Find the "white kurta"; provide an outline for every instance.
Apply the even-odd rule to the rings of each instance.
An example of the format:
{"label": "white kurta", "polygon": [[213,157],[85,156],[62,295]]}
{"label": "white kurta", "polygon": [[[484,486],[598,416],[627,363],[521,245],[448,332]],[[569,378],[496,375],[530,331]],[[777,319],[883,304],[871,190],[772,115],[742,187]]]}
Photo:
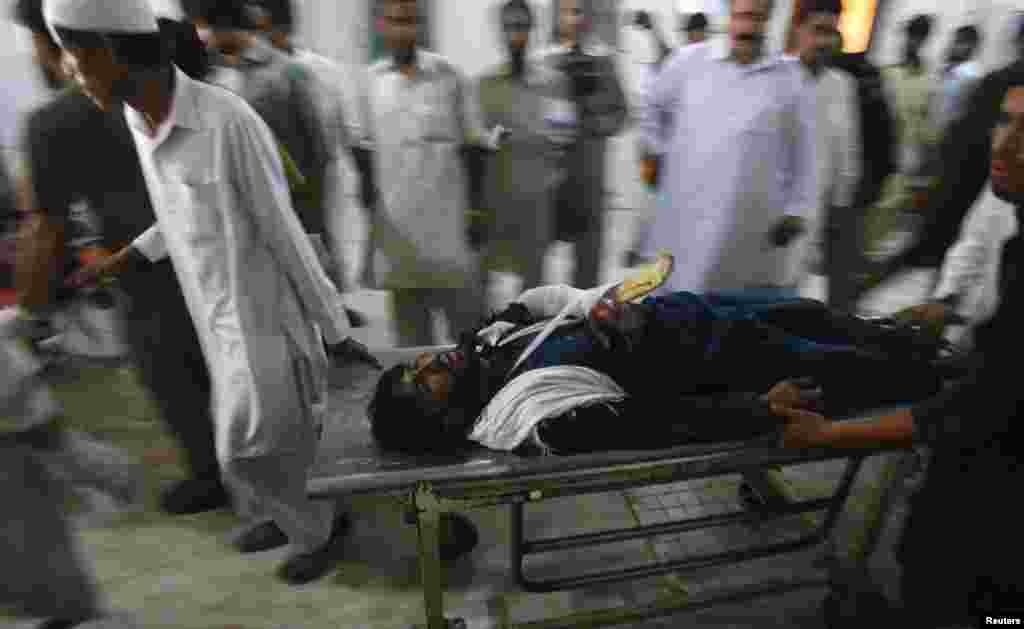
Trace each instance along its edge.
{"label": "white kurta", "polygon": [[822,246],[828,237],[825,231],[829,208],[838,208],[842,211],[858,211],[853,208],[862,170],[862,156],[860,118],[856,83],[852,76],[840,70],[826,67],[817,77],[812,76],[798,57],[786,57],[790,62],[800,65],[806,78],[806,86],[813,92],[817,110],[817,173],[819,188],[819,202],[813,222],[818,226],[818,233],[804,242],[806,255],[814,242]]}
{"label": "white kurta", "polygon": [[474,262],[466,238],[467,185],[460,153],[462,145],[480,142],[483,138],[476,101],[461,73],[443,57],[427,51],[417,50],[418,72],[412,80],[405,78],[388,58],[370,67],[364,96],[362,117],[366,122],[364,143],[374,151],[376,181],[379,188],[379,205],[374,216],[374,240],[382,259],[375,266],[378,282],[383,288],[464,288],[474,272]]}
{"label": "white kurta", "polygon": [[274,139],[268,127],[244,101],[226,90],[197,82],[177,70],[172,112],[153,138],[148,136],[142,116],[125,107],[158,222],[133,244],[151,260],[171,256],[208,363],[212,379],[217,449],[220,460],[304,451],[317,440],[309,438],[319,416],[309,411],[325,409],[327,363],[319,333],[332,345],[346,338],[348,325],[340,295],[325,274],[290,202],[286,178]]}
{"label": "white kurta", "polygon": [[[771,247],[768,234],[785,214],[812,220],[819,204],[816,157],[816,108],[812,91],[804,89],[801,69],[775,56],[744,67],[729,60],[726,42],[715,42],[681,48],[669,59],[640,107],[641,140],[646,150],[662,157],[661,189],[651,228],[641,252],[651,257],[657,249],[667,249],[676,256],[676,270],[661,290],[667,292],[683,290],[695,292],[736,291],[755,286],[793,286],[803,271],[800,240],[783,249]],[[811,223],[808,234],[817,228]]]}
{"label": "white kurta", "polygon": [[972,327],[990,318],[995,312],[999,303],[999,270],[1002,248],[1018,232],[1018,222],[1014,206],[996,197],[988,186],[963,222],[959,239],[947,252],[935,298],[941,299],[957,293],[963,297],[958,312],[970,321]]}

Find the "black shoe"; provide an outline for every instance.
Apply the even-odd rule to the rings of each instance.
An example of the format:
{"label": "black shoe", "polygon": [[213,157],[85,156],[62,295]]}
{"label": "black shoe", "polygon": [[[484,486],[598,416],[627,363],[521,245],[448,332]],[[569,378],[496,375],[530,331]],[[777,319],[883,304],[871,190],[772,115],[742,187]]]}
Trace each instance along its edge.
{"label": "black shoe", "polygon": [[267,551],[287,545],[289,541],[286,534],[272,520],[251,527],[242,532],[232,541],[232,545],[241,553],[251,553]]}
{"label": "black shoe", "polygon": [[162,493],[160,501],[160,507],[166,514],[177,515],[194,514],[223,508],[230,504],[230,498],[228,493],[221,482],[216,479],[189,479],[175,484]]}
{"label": "black shoe", "polygon": [[329,572],[340,558],[344,539],[350,527],[350,522],[347,514],[339,514],[334,521],[330,537],[326,543],[318,549],[309,553],[298,554],[290,557],[278,568],[277,573],[278,578],[291,585],[300,585],[312,582],[322,577]]}
{"label": "black shoe", "polygon": [[469,553],[478,545],[479,537],[475,525],[463,515],[455,513],[449,513],[442,517],[441,524],[440,558],[445,561],[452,561]]}
{"label": "black shoe", "polygon": [[65,619],[53,618],[47,620],[36,626],[36,629],[71,629],[84,621],[69,620]]}

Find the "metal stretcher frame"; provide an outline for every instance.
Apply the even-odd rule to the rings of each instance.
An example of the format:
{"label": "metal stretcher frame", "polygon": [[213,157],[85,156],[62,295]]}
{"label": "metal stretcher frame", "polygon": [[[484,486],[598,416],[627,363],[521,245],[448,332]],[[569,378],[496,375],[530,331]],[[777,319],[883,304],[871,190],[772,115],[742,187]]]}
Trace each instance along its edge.
{"label": "metal stretcher frame", "polygon": [[[454,459],[398,457],[374,453],[364,409],[376,380],[375,372],[352,366],[332,375],[335,394],[345,391],[346,384],[360,393],[341,399],[342,409],[348,402],[348,413],[327,430],[341,430],[343,437],[325,436],[325,441],[336,445],[322,453],[320,466],[308,485],[313,498],[331,498],[359,494],[386,494],[399,497],[407,510],[407,519],[418,526],[418,551],[427,629],[466,627],[464,619],[446,618],[439,549],[442,517],[446,513],[510,505],[512,521],[511,567],[518,583],[526,592],[550,592],[656,576],[683,570],[730,564],[799,551],[824,541],[831,532],[865,458],[884,451],[784,450],[764,441],[678,447],[666,450],[529,458],[484,449]],[[547,539],[527,539],[523,524],[526,505],[556,498],[592,494],[711,477],[740,473],[744,480],[772,503],[771,508]],[[824,522],[807,519],[810,532],[796,540],[627,568],[546,580],[531,579],[524,570],[524,560],[531,554],[586,547],[732,524],[749,523],[824,510]],[[609,609],[518,626],[542,627],[615,624],[828,584],[826,577],[764,583],[695,600],[636,609]],[[838,486],[830,497],[798,501],[789,491],[780,469],[787,466],[839,459],[848,460]],[[416,348],[375,352],[386,367],[411,360],[420,353],[441,348]]]}

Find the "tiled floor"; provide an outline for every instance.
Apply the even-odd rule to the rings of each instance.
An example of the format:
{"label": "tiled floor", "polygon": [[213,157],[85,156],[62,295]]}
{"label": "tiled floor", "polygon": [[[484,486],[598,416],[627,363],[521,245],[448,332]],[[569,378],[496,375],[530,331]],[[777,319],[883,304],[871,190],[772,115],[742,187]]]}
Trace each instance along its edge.
{"label": "tiled floor", "polygon": [[[88,369],[58,387],[76,428],[125,449],[138,463],[133,472],[147,490],[144,510],[97,517],[107,506],[97,500],[77,522],[84,553],[112,609],[123,610],[114,621],[89,625],[90,629],[137,626],[188,629],[243,627],[247,629],[398,628],[421,622],[422,600],[419,589],[414,528],[404,524],[398,507],[388,500],[360,498],[348,502],[354,521],[344,559],[333,576],[301,588],[289,588],[273,580],[272,572],[283,551],[240,557],[224,544],[227,535],[238,523],[232,514],[223,512],[180,518],[164,517],[153,508],[158,485],[181,475],[176,451],[129,369]],[[689,593],[693,597],[726,581],[815,569],[813,556],[743,566],[546,595],[523,594],[511,583],[508,571],[509,522],[505,508],[470,513],[482,533],[475,553],[446,567],[449,609],[466,617],[472,628],[493,627],[609,605],[636,606]],[[638,491],[548,502],[527,511],[527,530],[532,538],[658,522],[737,508],[734,476],[704,482],[667,485]],[[595,550],[555,553],[529,560],[530,575],[542,576],[664,559],[785,534],[786,526],[685,534],[647,542],[622,543]],[[649,629],[675,627],[821,627],[816,611],[823,592],[811,590],[634,625]],[[387,292],[361,291],[351,296],[350,305],[369,315],[370,325],[357,334],[373,348],[393,343]],[[633,214],[609,214],[607,280],[624,275],[619,259],[632,232]],[[910,277],[865,303],[868,308],[889,311],[919,300],[928,278]],[[811,491],[827,491],[836,467],[827,465],[814,470],[794,470],[786,475],[793,486]],[[549,254],[549,281],[564,281],[571,264],[566,247],[555,247]],[[491,299],[495,306],[513,297],[517,288],[512,278],[499,277]],[[857,495],[869,495],[878,465],[868,465]],[[820,286],[812,281],[805,292],[820,296]],[[856,500],[850,518],[856,524]],[[354,246],[349,257],[359,259]]]}

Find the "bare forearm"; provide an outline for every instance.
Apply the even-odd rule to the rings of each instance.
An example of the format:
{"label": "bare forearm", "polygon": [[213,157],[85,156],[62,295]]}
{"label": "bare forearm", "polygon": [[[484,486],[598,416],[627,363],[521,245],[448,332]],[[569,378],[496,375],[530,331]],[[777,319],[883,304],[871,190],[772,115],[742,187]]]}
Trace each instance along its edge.
{"label": "bare forearm", "polygon": [[18,303],[29,310],[43,310],[51,304],[63,259],[64,226],[40,212],[33,212],[26,217],[19,229],[15,261],[15,284]]}
{"label": "bare forearm", "polygon": [[856,449],[875,449],[883,447],[910,447],[914,441],[914,418],[911,410],[905,409],[891,413],[870,421],[862,422],[851,421],[847,422],[831,422],[824,427],[825,444],[834,447]]}

